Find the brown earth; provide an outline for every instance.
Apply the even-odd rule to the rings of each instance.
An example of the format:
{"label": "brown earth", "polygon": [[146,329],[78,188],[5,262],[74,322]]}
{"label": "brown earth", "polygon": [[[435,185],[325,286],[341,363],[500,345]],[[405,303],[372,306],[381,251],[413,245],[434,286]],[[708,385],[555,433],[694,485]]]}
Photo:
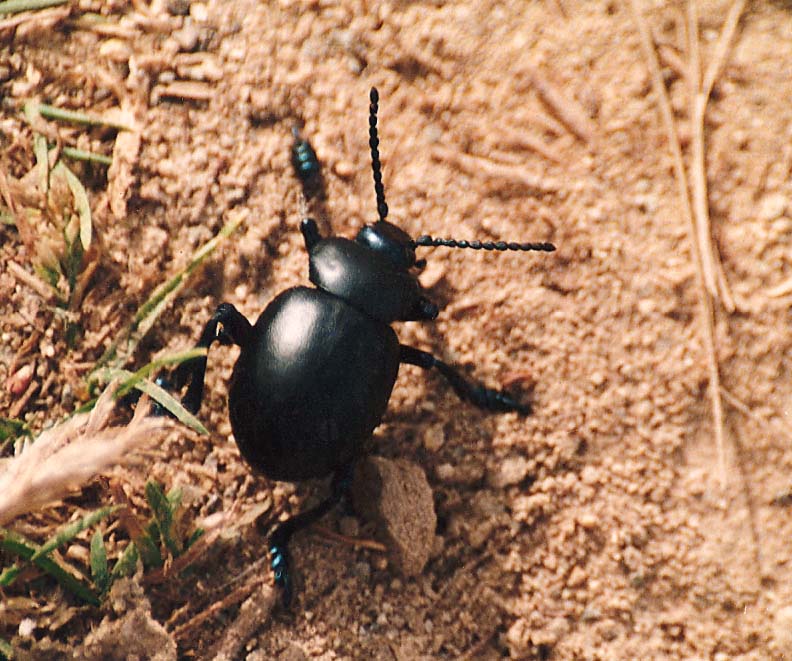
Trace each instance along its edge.
{"label": "brown earth", "polygon": [[[1,414],[16,413],[37,430],[59,419],[83,399],[82,378],[148,295],[234,214],[247,213],[244,225],[166,310],[134,356],[133,365],[191,346],[215,305],[228,300],[252,320],[281,289],[307,281],[307,259],[298,228],[305,207],[288,159],[294,124],[311,140],[324,167],[325,198],[308,206],[323,230],[349,236],[376,216],[367,142],[368,89],[378,86],[385,189],[393,220],[409,233],[487,240],[553,240],[555,254],[497,254],[433,248],[422,280],[443,309],[436,324],[398,324],[400,339],[453,361],[490,386],[508,386],[533,399],[535,415],[487,414],[459,402],[442,378],[404,367],[373,445],[377,454],[410,459],[427,471],[439,520],[430,563],[417,578],[401,578],[381,552],[342,544],[321,531],[304,532],[292,545],[300,585],[293,614],[274,609],[231,652],[234,658],[524,658],[585,659],[792,658],[792,524],[787,506],[792,470],[790,319],[792,263],[792,11],[788,2],[756,2],[746,8],[707,107],[704,136],[712,239],[735,304],[716,296],[714,337],[723,395],[724,470],[720,470],[708,367],[706,307],[651,70],[628,2],[333,3],[325,2],[78,1],[17,22],[0,17],[1,168],[16,180],[33,168],[33,135],[20,110],[27,98],[99,115],[120,107],[139,134],[47,122],[48,135],[62,144],[114,156],[114,166],[73,166],[89,190],[99,261],[81,305],[69,313],[84,331],[69,348],[63,316],[19,272],[33,273],[34,256],[13,225],[0,226]],[[244,525],[211,546],[188,573],[145,588],[154,618],[175,636],[181,658],[205,658],[237,618],[238,604],[219,609],[197,627],[183,625],[257,577],[269,585],[265,543],[268,524],[315,492],[250,476],[233,443],[225,407],[226,387],[236,350],[212,349],[202,419],[211,432],[208,439],[176,430],[144,469],[127,473],[124,488],[142,512],[145,479],[182,486],[196,516],[260,506],[267,526]],[[45,647],[76,646],[112,610],[80,607],[45,580],[8,589],[0,634],[32,658],[45,658]],[[687,165],[692,166],[697,124],[691,120],[686,5],[641,2],[656,45]],[[78,513],[114,501],[101,480],[46,513],[10,525],[40,539]],[[711,62],[730,3],[703,0],[698,25],[704,69]],[[333,513],[325,526],[367,537],[369,523]],[[7,382],[10,368],[35,363],[32,387]],[[66,557],[85,569],[86,541],[75,544]],[[33,630],[19,636],[21,619],[33,619]],[[173,654],[161,641],[149,653]],[[69,613],[56,627],[52,610]]]}

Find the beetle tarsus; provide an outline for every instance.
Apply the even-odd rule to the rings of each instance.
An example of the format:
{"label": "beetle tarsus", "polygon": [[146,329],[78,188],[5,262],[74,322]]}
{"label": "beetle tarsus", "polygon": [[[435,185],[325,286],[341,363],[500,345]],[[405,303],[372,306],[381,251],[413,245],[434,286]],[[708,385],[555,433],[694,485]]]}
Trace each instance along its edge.
{"label": "beetle tarsus", "polygon": [[322,238],[317,226],[317,224],[313,218],[306,218],[301,221],[300,229],[303,236],[306,248],[309,252]]}
{"label": "beetle tarsus", "polygon": [[305,197],[310,198],[322,191],[321,166],[315,151],[308,140],[302,137],[297,126],[293,126],[292,131],[294,139],[291,150],[291,161],[296,175],[301,181]]}
{"label": "beetle tarsus", "polygon": [[291,601],[293,593],[293,585],[290,570],[290,560],[288,548],[289,542],[294,534],[314,523],[347,498],[352,482],[352,466],[350,465],[336,472],[333,477],[330,496],[314,508],[293,517],[278,525],[270,536],[268,545],[275,582],[282,592],[281,596],[284,607],[288,607]]}
{"label": "beetle tarsus", "polygon": [[480,408],[487,410],[501,412],[515,411],[524,415],[529,415],[533,412],[530,405],[519,402],[506,392],[489,388],[479,384],[469,382],[461,375],[457,369],[438,359],[427,352],[402,344],[400,348],[400,362],[415,365],[424,369],[436,368],[449,383],[454,391],[462,400],[467,401]]}

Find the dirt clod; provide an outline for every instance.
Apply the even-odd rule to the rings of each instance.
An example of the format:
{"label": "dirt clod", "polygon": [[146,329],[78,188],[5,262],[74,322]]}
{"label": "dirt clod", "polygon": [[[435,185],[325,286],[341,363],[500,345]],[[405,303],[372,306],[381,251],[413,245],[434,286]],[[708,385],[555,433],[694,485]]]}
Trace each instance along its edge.
{"label": "dirt clod", "polygon": [[408,460],[392,460],[380,457],[369,457],[361,463],[356,471],[353,492],[354,506],[368,519],[375,521],[379,535],[388,547],[391,562],[398,571],[407,576],[418,575],[423,569],[433,549],[436,521],[432,492],[423,469]]}
{"label": "dirt clod", "polygon": [[88,635],[75,657],[89,661],[100,661],[104,659],[150,659],[154,661],[175,661],[177,654],[176,642],[159,622],[151,616],[151,605],[136,577],[116,581],[111,589],[108,602],[118,618],[106,617],[95,630]]}

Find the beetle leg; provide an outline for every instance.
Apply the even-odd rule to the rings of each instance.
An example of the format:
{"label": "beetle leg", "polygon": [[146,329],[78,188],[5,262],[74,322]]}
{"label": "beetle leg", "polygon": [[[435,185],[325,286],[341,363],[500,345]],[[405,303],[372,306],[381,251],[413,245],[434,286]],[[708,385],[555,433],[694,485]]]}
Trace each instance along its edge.
{"label": "beetle leg", "polygon": [[[224,344],[236,344],[244,347],[252,333],[253,328],[246,318],[232,305],[228,303],[221,303],[204,328],[196,348],[204,348],[208,350],[212,343],[217,340]],[[181,364],[178,371],[178,380],[181,385],[189,380],[189,387],[182,401],[183,406],[194,415],[200,408],[203,395],[205,373],[208,357],[204,355]]]}
{"label": "beetle leg", "polygon": [[306,245],[306,249],[310,252],[314,245],[316,245],[322,238],[315,221],[311,218],[304,218],[301,222],[300,228]]}
{"label": "beetle leg", "polygon": [[532,410],[531,405],[521,403],[505,392],[494,389],[487,388],[482,385],[467,381],[457,369],[438,359],[427,352],[402,344],[400,348],[400,362],[415,365],[425,369],[435,368],[444,376],[458,396],[480,408],[495,411],[515,411],[525,415],[531,414]]}
{"label": "beetle leg", "polygon": [[436,319],[439,313],[439,310],[436,304],[435,304],[425,297],[421,296],[416,302],[410,313],[402,320],[407,321],[432,320]]}
{"label": "beetle leg", "polygon": [[293,585],[289,570],[290,562],[288,548],[288,543],[294,534],[315,522],[327,513],[347,496],[351,487],[352,475],[352,466],[350,465],[334,473],[329,497],[314,508],[293,517],[278,525],[269,538],[268,545],[275,582],[282,590],[282,603],[288,608],[293,594]]}

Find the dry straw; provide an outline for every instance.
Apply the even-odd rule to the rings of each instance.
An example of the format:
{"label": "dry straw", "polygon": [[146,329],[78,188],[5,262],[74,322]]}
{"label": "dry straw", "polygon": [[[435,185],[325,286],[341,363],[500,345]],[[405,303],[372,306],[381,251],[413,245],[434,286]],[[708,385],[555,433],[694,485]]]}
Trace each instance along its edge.
{"label": "dry straw", "polygon": [[57,426],[45,431],[34,442],[26,442],[16,456],[0,462],[0,527],[18,516],[36,510],[62,498],[75,488],[84,485],[95,476],[108,469],[139,457],[139,451],[152,444],[171,423],[165,418],[148,416],[149,405],[141,400],[133,418],[126,426],[107,426],[115,404],[114,396],[115,386],[111,384],[105,390],[90,413],[78,414]]}

